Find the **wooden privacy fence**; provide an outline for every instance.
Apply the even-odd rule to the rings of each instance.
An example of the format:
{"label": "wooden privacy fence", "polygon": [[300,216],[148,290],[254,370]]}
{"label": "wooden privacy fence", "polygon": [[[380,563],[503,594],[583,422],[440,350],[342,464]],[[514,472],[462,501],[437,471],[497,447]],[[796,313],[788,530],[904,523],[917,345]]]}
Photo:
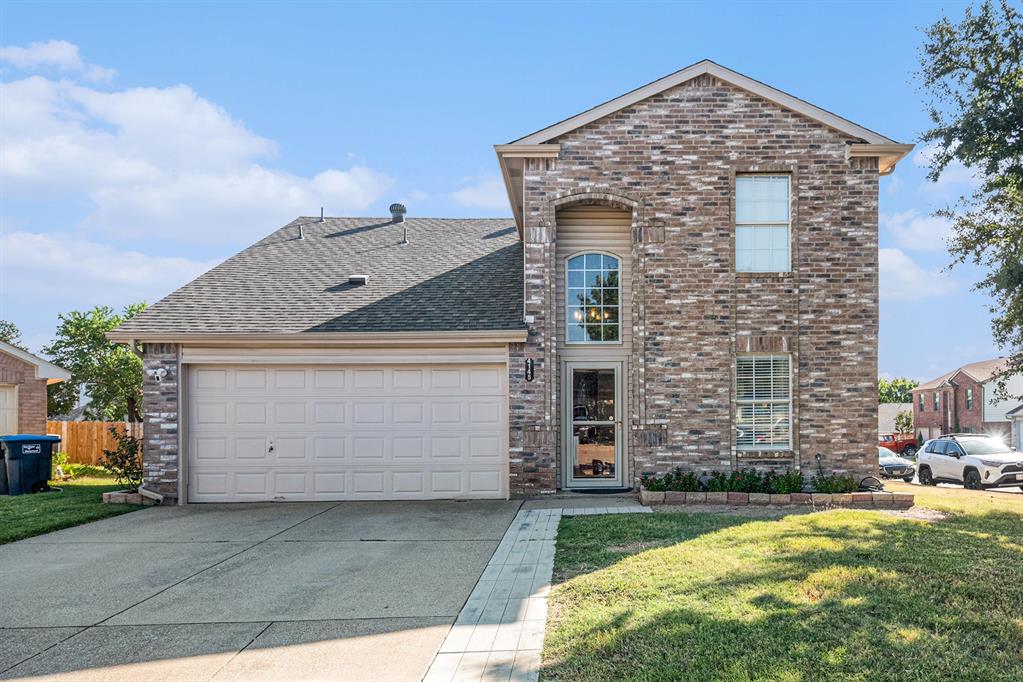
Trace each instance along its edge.
{"label": "wooden privacy fence", "polygon": [[125,422],[87,422],[47,421],[47,433],[61,437],[59,451],[68,453],[69,461],[73,463],[88,464],[98,464],[102,459],[104,449],[113,450],[116,446],[115,440],[108,430],[112,426],[116,426],[119,430],[126,429],[129,434],[140,438],[142,434],[142,424]]}

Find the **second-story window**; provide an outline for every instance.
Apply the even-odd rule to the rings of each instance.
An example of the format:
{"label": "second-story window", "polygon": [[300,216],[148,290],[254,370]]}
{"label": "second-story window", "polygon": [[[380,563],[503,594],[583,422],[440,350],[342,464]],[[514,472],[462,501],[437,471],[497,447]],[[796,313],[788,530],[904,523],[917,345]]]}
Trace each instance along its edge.
{"label": "second-story window", "polygon": [[940,411],[940,404],[941,400],[940,393],[936,392],[933,395],[933,406],[935,411]]}
{"label": "second-story window", "polygon": [[924,412],[926,408],[925,393],[921,392],[918,397],[919,409],[922,412]]}
{"label": "second-story window", "polygon": [[790,178],[785,175],[757,175],[739,175],[736,179],[735,213],[736,231],[736,271],[741,272],[787,272],[791,270],[790,259]]}
{"label": "second-story window", "polygon": [[598,253],[585,253],[568,258],[566,270],[567,282],[566,309],[567,339],[569,343],[619,343],[621,339],[620,308],[620,264],[618,259],[610,255]]}
{"label": "second-story window", "polygon": [[972,388],[966,388],[966,410],[973,410],[974,401],[973,390]]}

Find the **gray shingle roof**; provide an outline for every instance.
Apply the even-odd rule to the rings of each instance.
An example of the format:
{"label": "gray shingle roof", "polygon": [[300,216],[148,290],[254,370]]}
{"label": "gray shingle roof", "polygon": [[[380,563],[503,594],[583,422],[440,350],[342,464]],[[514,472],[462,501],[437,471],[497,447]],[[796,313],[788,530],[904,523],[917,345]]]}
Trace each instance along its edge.
{"label": "gray shingle roof", "polygon": [[[445,219],[411,218],[401,225],[384,218],[299,218],[185,285],[117,329],[114,333],[258,333],[522,330],[522,248],[512,219]],[[368,275],[367,285],[348,284],[350,274]],[[403,227],[408,229],[409,244],[400,245]],[[304,239],[298,239],[298,225],[303,224]]]}

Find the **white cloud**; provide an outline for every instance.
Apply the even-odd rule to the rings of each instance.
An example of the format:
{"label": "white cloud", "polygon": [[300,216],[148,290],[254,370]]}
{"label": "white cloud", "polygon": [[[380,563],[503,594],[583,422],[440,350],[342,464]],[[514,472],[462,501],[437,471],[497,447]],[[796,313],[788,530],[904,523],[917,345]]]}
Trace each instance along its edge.
{"label": "white cloud", "polygon": [[921,215],[917,209],[908,210],[891,214],[881,214],[880,219],[881,224],[887,229],[901,246],[907,249],[921,251],[944,251],[947,247],[947,242],[952,230],[952,222],[947,218],[925,215]]}
{"label": "white cloud", "polygon": [[85,240],[66,233],[39,233],[17,231],[0,235],[0,297],[9,301],[44,305],[59,301],[59,310],[103,304],[122,305],[140,300],[154,302],[215,265],[218,261],[201,261],[178,257],[155,256]]}
{"label": "white cloud", "polygon": [[485,176],[480,178],[473,184],[456,191],[451,194],[452,199],[460,206],[492,210],[509,210],[508,197],[503,181],[499,178],[491,176]]}
{"label": "white cloud", "polygon": [[19,68],[28,69],[43,67],[55,68],[63,72],[78,74],[90,81],[110,81],[117,72],[113,69],[107,68],[85,62],[81,57],[77,46],[66,41],[58,40],[51,40],[46,42],[33,42],[28,47],[10,46],[0,46],[0,61],[5,61]]}
{"label": "white cloud", "polygon": [[[984,179],[982,173],[968,168],[958,161],[952,161],[944,169],[936,182],[932,182],[925,178],[920,185],[920,191],[942,201],[953,201],[963,194],[967,194],[978,188]],[[935,144],[930,144],[919,148],[913,156],[914,165],[921,168],[929,168],[930,163],[936,152]]]}
{"label": "white cloud", "polygon": [[251,131],[222,108],[182,85],[165,88],[135,88],[113,92],[101,91],[74,83],[35,76],[0,85],[0,98],[6,103],[0,112],[0,136],[6,141],[0,161],[0,180],[11,197],[88,197],[95,208],[82,225],[121,238],[155,236],[189,242],[248,243],[298,215],[314,215],[322,205],[330,215],[361,212],[380,199],[394,183],[387,175],[360,163],[344,169],[330,168],[308,177],[273,169],[262,161],[276,153],[276,144]]}
{"label": "white cloud", "polygon": [[880,297],[885,300],[914,301],[929,297],[941,296],[949,293],[956,288],[956,283],[945,273],[940,271],[929,271],[922,268],[901,250],[896,248],[880,248],[879,252],[880,274]]}

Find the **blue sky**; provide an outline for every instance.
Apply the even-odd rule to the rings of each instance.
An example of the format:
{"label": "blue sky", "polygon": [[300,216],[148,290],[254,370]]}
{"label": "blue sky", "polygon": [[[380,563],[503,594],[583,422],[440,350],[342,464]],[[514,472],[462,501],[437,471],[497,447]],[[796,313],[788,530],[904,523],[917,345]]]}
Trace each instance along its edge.
{"label": "blue sky", "polygon": [[[945,12],[959,18],[965,3],[587,3],[342,4],[338,3],[6,3],[0,9],[0,316],[18,324],[35,350],[50,340],[58,311],[159,298],[252,241],[300,214],[383,215],[393,200],[404,200],[413,216],[509,216],[492,148],[707,57],[900,141],[915,142],[928,123],[913,77],[923,28]],[[970,171],[955,167],[937,184],[926,182],[922,154],[914,154],[881,182],[881,374],[928,378],[967,362],[999,355],[991,340],[987,298],[970,290],[979,273],[968,267],[944,273],[946,223],[928,216],[972,187]]]}

